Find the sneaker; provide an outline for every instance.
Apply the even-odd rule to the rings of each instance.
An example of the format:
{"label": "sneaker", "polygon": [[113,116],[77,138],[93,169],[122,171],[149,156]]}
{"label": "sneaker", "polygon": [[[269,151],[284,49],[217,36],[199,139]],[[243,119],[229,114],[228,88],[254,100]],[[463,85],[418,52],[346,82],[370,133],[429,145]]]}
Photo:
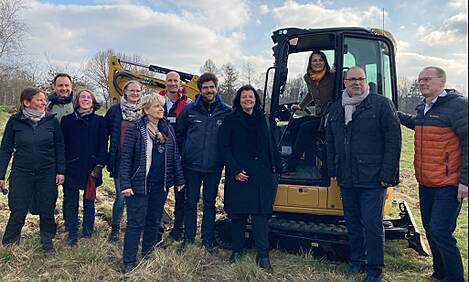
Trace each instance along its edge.
{"label": "sneaker", "polygon": [[47,249],[43,249],[43,253],[45,257],[51,257],[55,255],[55,253],[56,253],[54,248],[49,248]]}

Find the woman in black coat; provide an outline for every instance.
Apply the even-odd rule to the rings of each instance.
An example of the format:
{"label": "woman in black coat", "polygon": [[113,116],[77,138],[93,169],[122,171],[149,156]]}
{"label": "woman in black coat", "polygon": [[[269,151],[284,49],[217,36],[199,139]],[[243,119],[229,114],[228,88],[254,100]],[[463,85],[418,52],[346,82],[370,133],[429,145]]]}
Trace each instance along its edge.
{"label": "woman in black coat", "polygon": [[85,190],[83,196],[83,237],[87,238],[91,238],[94,229],[96,188],[102,184],[102,169],[106,162],[107,144],[107,134],[106,123],[103,117],[95,114],[95,112],[100,106],[91,90],[85,89],[81,89],[76,93],[73,103],[75,111],[62,119],[61,124],[64,137],[66,160],[66,169],[65,182],[63,186],[64,190],[64,197],[63,202],[65,214],[65,223],[68,233],[68,242],[71,246],[76,245],[78,236],[78,216],[79,198],[80,190]]}
{"label": "woman in black coat", "polygon": [[269,260],[268,219],[272,212],[272,207],[275,194],[275,173],[280,167],[280,161],[265,118],[260,105],[260,99],[255,89],[247,84],[239,89],[233,102],[234,112],[226,117],[220,129],[219,136],[220,152],[224,159],[225,169],[224,206],[231,219],[232,225],[232,232],[233,252],[230,258],[231,263],[237,261],[243,252],[244,234],[247,215],[251,215],[255,242],[258,254],[256,260],[259,266],[268,271],[273,271]]}
{"label": "woman in black coat", "polygon": [[41,90],[34,88],[27,88],[22,91],[20,98],[20,110],[11,116],[6,125],[0,149],[0,188],[5,192],[5,174],[12,155],[14,155],[9,178],[9,185],[8,204],[10,211],[10,215],[2,241],[3,245],[19,244],[21,233],[28,211],[40,215],[40,237],[43,250],[46,255],[52,255],[54,251],[52,240],[56,233],[56,226],[54,213],[57,197],[57,185],[63,184],[65,167],[63,135],[58,121],[53,114],[46,113],[47,97]]}

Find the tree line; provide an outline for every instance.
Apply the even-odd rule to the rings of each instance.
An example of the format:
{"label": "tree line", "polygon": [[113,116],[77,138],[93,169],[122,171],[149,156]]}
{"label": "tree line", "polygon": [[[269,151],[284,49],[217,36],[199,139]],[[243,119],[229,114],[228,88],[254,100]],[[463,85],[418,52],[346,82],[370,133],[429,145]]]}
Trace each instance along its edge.
{"label": "tree line", "polygon": [[[72,76],[75,87],[86,87],[95,91],[107,108],[112,103],[109,96],[108,65],[110,57],[114,54],[122,60],[138,63],[144,63],[144,58],[140,55],[117,52],[111,49],[98,51],[94,56],[85,62],[81,69],[72,71],[66,69],[68,67],[60,67],[49,64],[46,70],[42,69],[35,63],[22,60],[23,49],[22,40],[27,31],[27,27],[21,20],[19,16],[20,11],[25,8],[22,0],[0,0],[0,104],[7,105],[17,105],[21,90],[28,86],[38,87],[50,94],[51,90],[51,79],[59,72],[67,72]],[[234,97],[237,89],[244,84],[250,84],[259,90],[259,95],[263,95],[262,91],[264,87],[265,73],[257,73],[253,64],[248,62],[241,65],[240,70],[230,62],[217,67],[214,61],[209,57],[200,68],[200,73],[211,72],[219,76],[219,91],[226,102],[230,104]],[[405,112],[413,113],[416,105],[421,102],[417,81],[411,81],[405,77],[400,77],[398,81],[399,109]],[[288,80],[281,101],[295,101],[301,91],[302,77],[295,77]],[[149,71],[130,65],[125,65],[129,70],[151,75]],[[269,103],[269,91],[267,91],[267,103]]]}

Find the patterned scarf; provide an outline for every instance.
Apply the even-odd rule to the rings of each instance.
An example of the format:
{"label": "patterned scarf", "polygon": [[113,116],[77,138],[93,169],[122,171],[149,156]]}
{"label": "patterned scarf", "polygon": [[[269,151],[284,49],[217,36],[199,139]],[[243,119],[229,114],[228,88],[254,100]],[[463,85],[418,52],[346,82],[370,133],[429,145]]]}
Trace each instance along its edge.
{"label": "patterned scarf", "polygon": [[158,125],[149,121],[147,125],[147,131],[150,137],[153,141],[155,141],[155,137],[160,144],[165,144],[167,140],[167,138],[164,134],[159,131],[158,126]]}
{"label": "patterned scarf", "polygon": [[27,108],[23,108],[22,113],[25,118],[30,120],[35,123],[39,122],[45,115],[45,112],[41,111],[37,111]]}
{"label": "patterned scarf", "polygon": [[122,95],[120,102],[120,106],[122,114],[123,119],[128,121],[133,122],[141,118],[143,114],[141,103],[140,101],[136,104],[129,103]]}
{"label": "patterned scarf", "polygon": [[368,89],[363,95],[357,96],[349,96],[349,95],[346,90],[344,90],[342,96],[342,106],[344,107],[345,115],[345,122],[346,126],[351,120],[352,122],[352,116],[355,111],[357,106],[364,100],[365,100],[369,93]]}

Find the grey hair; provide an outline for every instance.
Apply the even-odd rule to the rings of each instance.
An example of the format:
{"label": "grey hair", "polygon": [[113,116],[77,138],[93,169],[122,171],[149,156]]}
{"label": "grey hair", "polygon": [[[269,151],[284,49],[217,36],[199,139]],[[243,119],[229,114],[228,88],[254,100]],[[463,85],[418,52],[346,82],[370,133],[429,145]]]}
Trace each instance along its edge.
{"label": "grey hair", "polygon": [[436,72],[437,76],[444,79],[445,81],[446,79],[446,73],[442,68],[434,66],[430,66],[426,67],[422,70],[434,70]]}

